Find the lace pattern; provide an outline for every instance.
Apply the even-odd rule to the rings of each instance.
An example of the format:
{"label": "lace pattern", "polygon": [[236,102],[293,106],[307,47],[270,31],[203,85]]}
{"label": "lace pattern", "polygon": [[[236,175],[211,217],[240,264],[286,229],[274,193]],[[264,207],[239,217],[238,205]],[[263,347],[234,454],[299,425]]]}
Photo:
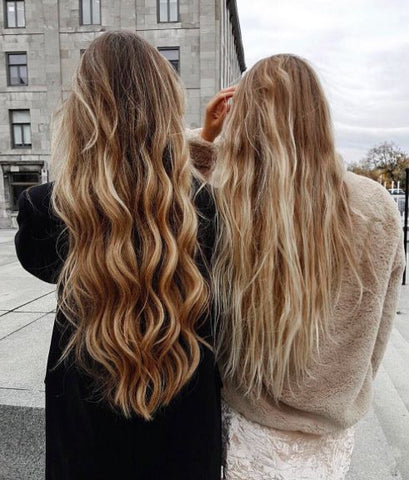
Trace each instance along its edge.
{"label": "lace pattern", "polygon": [[224,479],[229,480],[344,480],[349,468],[354,442],[354,429],[351,428],[336,434],[319,436],[297,432],[286,432],[269,428],[247,420],[223,402]]}

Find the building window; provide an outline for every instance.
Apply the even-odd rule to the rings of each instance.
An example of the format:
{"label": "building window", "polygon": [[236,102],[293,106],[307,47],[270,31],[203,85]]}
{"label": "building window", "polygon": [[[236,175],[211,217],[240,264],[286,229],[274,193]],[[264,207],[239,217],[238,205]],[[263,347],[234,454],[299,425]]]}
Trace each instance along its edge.
{"label": "building window", "polygon": [[101,25],[101,4],[100,0],[80,0],[81,24],[82,25]]}
{"label": "building window", "polygon": [[5,2],[5,20],[6,28],[25,28],[25,1],[7,0]]}
{"label": "building window", "polygon": [[171,63],[175,70],[179,73],[180,69],[179,47],[158,47],[159,52]]}
{"label": "building window", "polygon": [[35,172],[19,172],[17,173],[9,173],[10,177],[10,187],[11,209],[15,211],[18,209],[17,206],[18,199],[21,193],[25,190],[31,186],[40,184],[39,174]]}
{"label": "building window", "polygon": [[12,148],[31,148],[31,133],[30,114],[30,110],[11,110],[10,115],[12,138]]}
{"label": "building window", "polygon": [[7,68],[8,76],[8,86],[21,86],[28,85],[27,64],[27,55],[25,52],[17,53],[6,53]]}
{"label": "building window", "polygon": [[158,12],[158,22],[179,22],[179,0],[158,0],[157,6]]}

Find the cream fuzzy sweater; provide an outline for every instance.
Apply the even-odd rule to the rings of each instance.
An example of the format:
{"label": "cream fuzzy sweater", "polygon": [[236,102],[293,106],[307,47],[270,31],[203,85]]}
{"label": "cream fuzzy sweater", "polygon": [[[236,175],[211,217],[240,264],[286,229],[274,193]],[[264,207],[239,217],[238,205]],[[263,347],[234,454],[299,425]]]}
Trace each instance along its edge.
{"label": "cream fuzzy sweater", "polygon": [[[360,420],[368,410],[372,395],[372,383],[386,348],[396,310],[398,293],[404,267],[404,256],[401,223],[396,205],[388,192],[379,184],[367,178],[346,171],[345,180],[349,191],[351,204],[355,212],[355,238],[369,255],[362,255],[360,266],[364,289],[362,303],[355,309],[359,290],[349,271],[345,273],[341,288],[341,295],[335,307],[335,315],[330,319],[333,329],[333,340],[322,340],[320,362],[311,367],[312,378],[286,387],[277,405],[267,393],[254,404],[233,384],[225,380],[223,394],[225,400],[230,406],[250,420],[279,430],[296,431],[315,434],[325,434],[348,428]],[[375,269],[377,280],[371,274]]]}
{"label": "cream fuzzy sweater", "polygon": [[[286,386],[278,404],[267,394],[254,404],[231,382],[224,378],[223,398],[230,406],[250,420],[279,430],[294,431],[316,434],[325,434],[340,431],[357,423],[367,413],[372,397],[372,383],[386,348],[396,311],[399,290],[405,263],[401,222],[396,204],[383,186],[367,178],[345,171],[345,181],[349,190],[350,203],[354,211],[355,235],[363,253],[360,264],[360,273],[363,284],[363,299],[357,307],[359,288],[350,271],[346,271],[342,282],[340,298],[335,306],[335,316],[329,320],[332,326],[332,340],[320,340],[320,361],[311,368],[311,377],[298,385],[294,383]],[[208,176],[216,160],[218,147],[199,138],[200,130],[188,132],[190,147],[197,168]]]}

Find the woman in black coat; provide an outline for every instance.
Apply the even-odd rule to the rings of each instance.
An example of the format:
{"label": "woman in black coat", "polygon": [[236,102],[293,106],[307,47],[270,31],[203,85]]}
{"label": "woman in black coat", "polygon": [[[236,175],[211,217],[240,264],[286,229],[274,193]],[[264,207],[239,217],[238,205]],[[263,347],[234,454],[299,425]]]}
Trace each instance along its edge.
{"label": "woman in black coat", "polygon": [[193,180],[181,117],[183,113],[179,80],[166,60],[144,40],[131,32],[108,32],[97,38],[84,53],[74,82],[72,94],[62,108],[53,160],[60,165],[55,182],[31,188],[20,196],[16,250],[23,267],[42,280],[58,285],[58,306],[46,373],[46,479],[61,480],[162,480],[219,480],[221,459],[220,418],[220,380],[212,353],[206,268],[213,244],[213,204],[207,191]]}

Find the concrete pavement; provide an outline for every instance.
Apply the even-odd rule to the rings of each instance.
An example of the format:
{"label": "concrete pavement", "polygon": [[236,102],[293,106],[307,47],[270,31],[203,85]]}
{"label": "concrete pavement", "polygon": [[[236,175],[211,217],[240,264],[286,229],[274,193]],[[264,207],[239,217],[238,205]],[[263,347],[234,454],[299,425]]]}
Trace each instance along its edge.
{"label": "concrete pavement", "polygon": [[[0,230],[0,470],[0,480],[39,480],[44,478],[44,375],[56,303],[54,286],[36,279],[23,270],[16,259],[13,241],[15,230]],[[372,408],[366,418],[358,424],[356,432],[356,444],[348,480],[409,480],[409,375],[409,285],[402,288],[398,314],[389,346],[375,383],[375,390]]]}

